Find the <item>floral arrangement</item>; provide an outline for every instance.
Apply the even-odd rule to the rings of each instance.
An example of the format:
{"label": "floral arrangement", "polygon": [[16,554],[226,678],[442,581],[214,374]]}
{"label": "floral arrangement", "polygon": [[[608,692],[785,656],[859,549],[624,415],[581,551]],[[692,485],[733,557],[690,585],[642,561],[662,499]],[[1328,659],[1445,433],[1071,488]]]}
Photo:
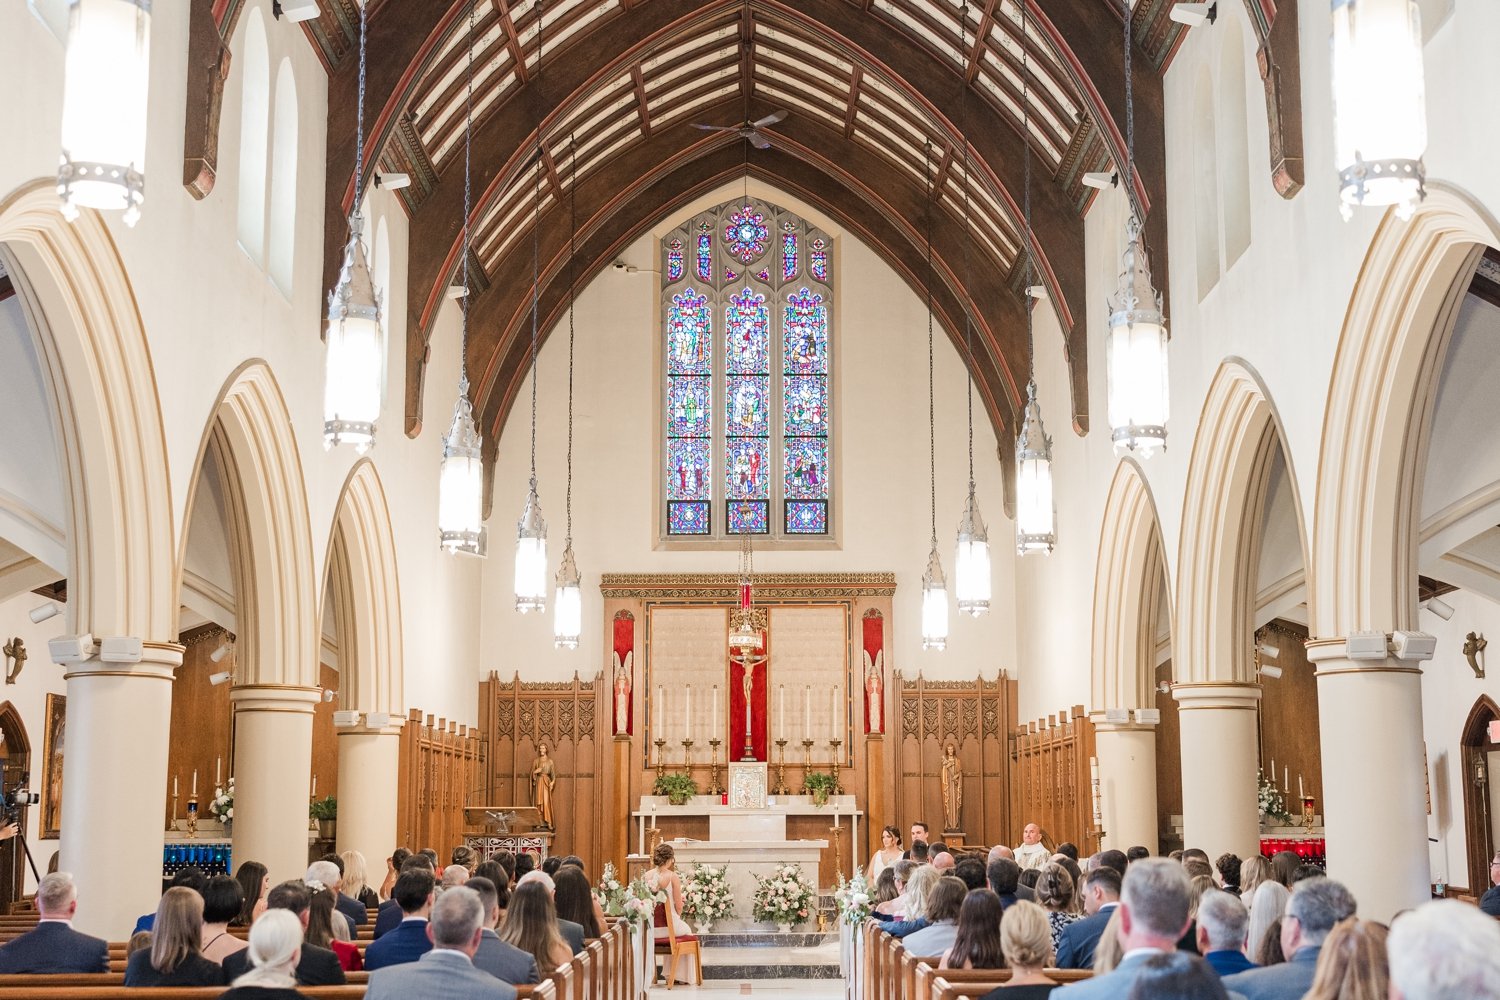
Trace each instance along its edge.
{"label": "floral arrangement", "polygon": [[1281,793],[1272,781],[1267,779],[1263,772],[1258,770],[1258,806],[1259,812],[1270,818],[1286,820],[1288,816],[1283,798]]}
{"label": "floral arrangement", "polygon": [[753,916],[756,920],[780,923],[797,923],[807,919],[811,912],[810,907],[815,894],[814,887],[809,884],[800,866],[796,864],[785,864],[777,867],[769,877],[754,875],[757,885],[753,895]]}
{"label": "floral arrangement", "polygon": [[673,805],[682,805],[692,797],[698,794],[698,785],[688,772],[667,772],[657,778],[653,787],[653,794],[667,797]]}
{"label": "floral arrangement", "polygon": [[816,806],[821,807],[827,803],[830,796],[836,790],[837,782],[833,775],[828,772],[810,772],[804,776],[804,787]]}
{"label": "floral arrangement", "polygon": [[699,864],[683,880],[683,915],[700,922],[710,922],[731,917],[734,911],[734,898],[727,877],[727,865],[713,866]]}
{"label": "floral arrangement", "polygon": [[856,926],[860,925],[869,917],[873,910],[873,904],[868,885],[862,873],[857,873],[847,882],[840,878],[834,896],[842,922]]}
{"label": "floral arrangement", "polygon": [[207,809],[213,817],[221,823],[226,823],[234,819],[234,797],[235,793],[234,778],[230,777],[226,788],[215,788],[214,796]]}
{"label": "floral arrangement", "polygon": [[606,863],[599,885],[593,892],[608,916],[624,916],[629,920],[633,931],[637,925],[649,924],[653,917],[655,905],[664,898],[658,893],[652,892],[640,878],[623,885],[612,863]]}

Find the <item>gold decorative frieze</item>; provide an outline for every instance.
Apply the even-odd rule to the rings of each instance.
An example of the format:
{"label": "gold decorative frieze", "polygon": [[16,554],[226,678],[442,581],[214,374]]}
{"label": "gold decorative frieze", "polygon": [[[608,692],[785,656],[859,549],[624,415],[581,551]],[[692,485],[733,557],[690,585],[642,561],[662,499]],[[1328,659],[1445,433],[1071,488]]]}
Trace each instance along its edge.
{"label": "gold decorative frieze", "polygon": [[[739,599],[740,577],[736,574],[642,574],[618,573],[602,575],[600,588],[604,598],[656,601],[731,601]],[[896,581],[894,573],[815,573],[811,574],[755,574],[754,581],[756,603],[763,604],[791,600],[842,599],[860,597],[890,597],[894,595]]]}

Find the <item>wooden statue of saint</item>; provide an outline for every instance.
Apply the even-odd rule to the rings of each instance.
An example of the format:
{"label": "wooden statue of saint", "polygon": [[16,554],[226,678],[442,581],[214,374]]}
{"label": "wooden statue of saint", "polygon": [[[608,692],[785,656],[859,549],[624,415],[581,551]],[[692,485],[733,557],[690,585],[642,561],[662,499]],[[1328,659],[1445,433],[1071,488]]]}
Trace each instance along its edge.
{"label": "wooden statue of saint", "polygon": [[535,762],[531,773],[532,789],[532,802],[539,815],[538,830],[554,830],[552,797],[556,782],[555,764],[548,754],[547,744],[543,743],[539,745],[539,755]]}

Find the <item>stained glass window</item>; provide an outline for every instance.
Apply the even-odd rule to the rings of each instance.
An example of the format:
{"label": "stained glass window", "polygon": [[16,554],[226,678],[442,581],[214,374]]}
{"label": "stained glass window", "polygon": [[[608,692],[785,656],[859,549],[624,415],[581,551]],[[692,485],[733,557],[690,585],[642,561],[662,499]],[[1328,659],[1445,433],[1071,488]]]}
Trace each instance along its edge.
{"label": "stained glass window", "polygon": [[762,201],[736,200],[694,217],[662,240],[665,339],[664,440],[665,531],[668,536],[729,537],[747,533],[789,538],[830,534],[831,466],[831,240],[799,217]]}

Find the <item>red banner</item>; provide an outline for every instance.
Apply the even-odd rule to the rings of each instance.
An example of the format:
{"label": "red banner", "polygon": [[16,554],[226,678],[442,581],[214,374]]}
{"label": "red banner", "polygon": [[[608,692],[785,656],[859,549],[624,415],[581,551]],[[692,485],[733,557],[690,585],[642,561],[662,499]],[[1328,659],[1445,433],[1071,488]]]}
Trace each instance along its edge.
{"label": "red banner", "polygon": [[883,633],[883,617],[877,609],[870,609],[865,614],[862,621],[863,659],[863,676],[865,734],[886,732],[884,688]]}
{"label": "red banner", "polygon": [[[769,637],[767,632],[762,632],[762,655],[766,658],[752,668],[750,735],[753,759],[762,762],[768,761],[767,690],[767,665],[769,661]],[[727,721],[727,740],[726,759],[730,761],[744,760],[745,727],[744,667],[731,659],[729,673],[729,717]]]}
{"label": "red banner", "polygon": [[616,613],[613,623],[613,667],[611,704],[612,730],[615,735],[630,735],[633,731],[633,684],[635,671],[633,653],[635,620],[633,614],[625,609]]}

